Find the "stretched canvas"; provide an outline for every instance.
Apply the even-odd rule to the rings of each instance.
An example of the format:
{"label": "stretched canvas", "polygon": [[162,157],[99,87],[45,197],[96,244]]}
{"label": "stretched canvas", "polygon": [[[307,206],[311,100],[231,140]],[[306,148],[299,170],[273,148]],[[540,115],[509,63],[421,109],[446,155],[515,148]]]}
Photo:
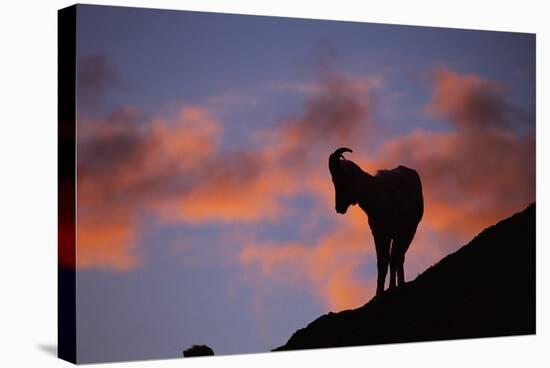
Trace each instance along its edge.
{"label": "stretched canvas", "polygon": [[75,364],[232,354],[526,334],[535,334],[535,34],[90,5],[75,5],[59,11],[59,304],[58,315],[59,357]]}

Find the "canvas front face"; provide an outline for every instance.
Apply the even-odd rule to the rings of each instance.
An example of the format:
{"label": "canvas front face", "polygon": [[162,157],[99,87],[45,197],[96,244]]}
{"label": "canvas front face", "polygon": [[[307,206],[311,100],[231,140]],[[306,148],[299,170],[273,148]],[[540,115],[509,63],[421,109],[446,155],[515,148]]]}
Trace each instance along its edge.
{"label": "canvas front face", "polygon": [[[74,241],[74,256],[60,260],[60,270],[74,279],[74,314],[60,311],[60,318],[74,318],[74,361],[85,363],[183,357],[197,355],[224,355],[282,350],[534,333],[534,211],[535,191],[535,35],[528,34],[132,8],[79,5],[74,10],[76,106],[74,140],[75,179],[74,196],[59,197],[65,207],[75,199],[74,232],[66,231],[59,237],[65,249]],[[297,334],[292,334],[328,312],[334,312]],[[483,230],[523,210],[470,242]]]}

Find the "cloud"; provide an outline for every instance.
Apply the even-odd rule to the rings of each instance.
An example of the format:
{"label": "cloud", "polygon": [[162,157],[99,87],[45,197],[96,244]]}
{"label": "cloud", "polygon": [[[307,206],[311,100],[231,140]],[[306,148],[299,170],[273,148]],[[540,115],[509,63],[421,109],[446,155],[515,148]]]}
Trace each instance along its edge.
{"label": "cloud", "polygon": [[386,143],[377,156],[379,163],[389,166],[403,163],[418,170],[423,183],[426,205],[426,221],[435,229],[469,236],[489,225],[521,209],[535,199],[535,153],[534,120],[526,131],[518,130],[518,126],[525,128],[523,120],[511,120],[517,110],[508,103],[502,87],[473,75],[461,75],[446,69],[438,69],[435,74],[433,94],[426,108],[429,114],[445,119],[455,129],[446,133],[433,133],[421,130],[417,130],[405,136],[396,138]]}
{"label": "cloud", "polygon": [[510,129],[515,124],[522,123],[517,120],[517,109],[510,105],[504,97],[505,89],[503,85],[489,80],[485,80],[474,74],[468,74],[460,75],[449,69],[440,67],[434,71],[435,80],[433,97],[425,109],[434,116],[449,120],[458,130],[468,130],[465,134],[474,134],[479,131],[486,131],[490,129]]}
{"label": "cloud", "polygon": [[276,167],[276,163],[271,164],[269,159],[260,152],[241,152],[231,152],[203,162],[193,170],[196,180],[188,191],[183,191],[158,207],[165,221],[182,221],[188,223],[197,224],[210,222],[235,223],[246,223],[267,220],[275,221],[284,214],[284,209],[279,200],[282,196],[293,194],[296,189],[294,182],[287,173]]}
{"label": "cloud", "polygon": [[111,87],[121,85],[121,81],[114,72],[111,65],[103,54],[92,54],[80,59],[77,65],[77,83],[78,99],[87,104],[93,105],[97,103],[102,93]]}
{"label": "cloud", "polygon": [[104,119],[96,121],[84,121],[79,125],[78,138],[77,208],[77,263],[79,267],[95,267],[126,271],[137,265],[139,261],[134,253],[139,236],[140,221],[142,216],[149,211],[154,211],[158,202],[166,201],[179,193],[188,189],[191,184],[187,180],[201,161],[212,157],[220,143],[221,125],[206,111],[198,107],[191,106],[182,109],[178,115],[170,121],[148,117],[133,108],[118,109]]}
{"label": "cloud", "polygon": [[262,242],[246,244],[239,253],[239,260],[245,268],[251,267],[250,272],[259,272],[261,276],[269,279],[273,282],[279,282],[289,285],[302,287],[310,292],[330,309],[342,309],[360,306],[372,292],[374,286],[372,279],[359,276],[357,272],[359,267],[369,261],[376,263],[372,241],[365,218],[362,226],[354,226],[354,222],[341,221],[334,232],[326,232],[316,241],[311,243],[291,242],[284,243]]}
{"label": "cloud", "polygon": [[79,214],[77,222],[77,248],[76,255],[78,268],[88,268],[92,267],[117,271],[127,271],[133,268],[140,262],[135,252],[138,228],[137,214],[133,213],[131,208],[125,208],[121,206],[111,206],[108,213],[103,213],[99,211],[94,211],[90,213]]}
{"label": "cloud", "polygon": [[[338,73],[328,67],[326,68],[321,68],[319,72],[321,76],[324,74],[330,76],[330,78],[353,80],[356,87],[361,90],[377,91],[382,89],[385,84],[385,77],[383,73],[371,74],[364,76],[347,76],[341,73]],[[324,93],[327,89],[317,80],[309,81],[305,81],[278,81],[270,83],[268,87],[276,91],[287,92],[288,91],[308,96],[310,97]]]}
{"label": "cloud", "polygon": [[312,193],[308,183],[314,183],[313,178],[320,167],[326,167],[326,160],[318,159],[328,154],[328,150],[340,141],[355,142],[368,129],[371,108],[366,87],[360,82],[332,73],[319,79],[318,93],[308,98],[302,111],[280,123],[275,131],[263,132],[268,134],[259,134],[258,148],[252,148],[229,152],[220,152],[211,159],[201,161],[201,166],[196,168],[198,179],[196,183],[188,192],[180,193],[180,197],[163,205],[163,218],[168,221],[183,221],[196,224],[205,222],[244,223],[263,221],[280,221],[288,214],[287,207],[282,200],[304,193]]}
{"label": "cloud", "polygon": [[305,163],[309,160],[317,160],[321,152],[329,152],[336,145],[354,144],[364,139],[366,134],[372,126],[372,102],[370,98],[368,86],[364,81],[349,78],[328,69],[324,74],[320,75],[316,93],[310,96],[306,101],[303,111],[299,114],[286,120],[283,124],[284,130],[279,138],[280,144],[275,146],[281,153],[282,158],[292,162]]}

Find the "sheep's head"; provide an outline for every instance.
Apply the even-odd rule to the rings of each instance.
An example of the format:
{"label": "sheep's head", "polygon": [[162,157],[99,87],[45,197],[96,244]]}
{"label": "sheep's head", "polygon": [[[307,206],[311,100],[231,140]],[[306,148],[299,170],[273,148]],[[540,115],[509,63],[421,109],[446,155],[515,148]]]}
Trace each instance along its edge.
{"label": "sheep's head", "polygon": [[352,152],[352,150],[348,148],[342,147],[333,152],[329,157],[329,168],[334,186],[335,190],[335,209],[337,213],[345,214],[349,206],[357,203],[357,169],[359,169],[357,165],[351,161],[345,159],[342,154],[345,152]]}

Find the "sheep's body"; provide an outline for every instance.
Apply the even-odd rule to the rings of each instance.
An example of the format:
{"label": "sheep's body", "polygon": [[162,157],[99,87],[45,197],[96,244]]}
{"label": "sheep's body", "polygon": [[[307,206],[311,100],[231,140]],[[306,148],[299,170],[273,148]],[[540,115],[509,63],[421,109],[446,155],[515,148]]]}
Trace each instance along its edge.
{"label": "sheep's body", "polygon": [[365,180],[372,182],[363,187],[362,194],[358,201],[359,206],[366,212],[369,218],[369,223],[373,231],[385,232],[391,235],[402,231],[406,228],[417,225],[421,220],[423,213],[423,200],[421,183],[418,174],[415,170],[403,166],[399,166],[391,170],[381,170],[374,176]]}
{"label": "sheep's body", "polygon": [[[336,192],[336,212],[344,214],[350,205],[358,204],[368,216],[368,222],[374,238],[377,256],[378,277],[377,284],[377,296],[383,292],[388,266],[390,267],[390,288],[404,284],[404,262],[405,254],[415,234],[419,223],[423,215],[423,199],[421,182],[418,173],[414,170],[403,166],[399,166],[391,170],[380,170],[375,176],[371,176],[350,160],[340,159],[341,153],[337,150],[331,157],[329,163]],[[336,153],[338,157],[337,161],[333,158]]]}

